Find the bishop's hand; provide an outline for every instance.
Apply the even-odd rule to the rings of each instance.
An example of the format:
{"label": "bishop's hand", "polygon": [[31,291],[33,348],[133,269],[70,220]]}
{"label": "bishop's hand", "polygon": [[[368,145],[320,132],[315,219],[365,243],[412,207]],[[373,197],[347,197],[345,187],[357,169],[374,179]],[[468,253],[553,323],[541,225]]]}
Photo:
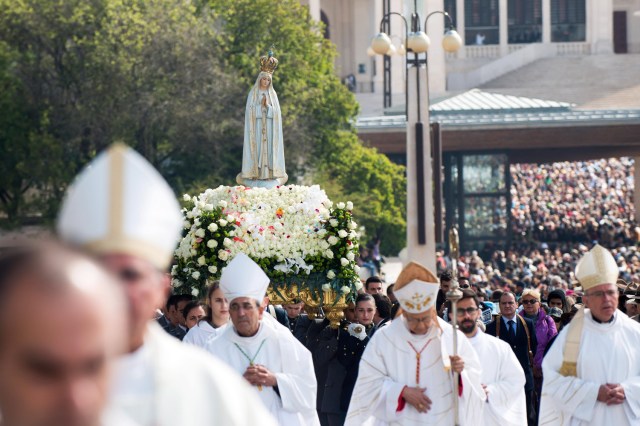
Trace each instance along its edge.
{"label": "bishop's hand", "polygon": [[273,387],[277,386],[277,380],[274,374],[268,370],[265,366],[257,364],[255,365],[250,365],[245,372],[243,376],[249,383],[255,386],[266,386]]}
{"label": "bishop's hand", "polygon": [[426,388],[416,387],[410,387],[406,386],[403,390],[401,394],[402,398],[408,403],[414,407],[418,412],[425,413],[429,411],[433,402],[426,396],[425,392]]}
{"label": "bishop's hand", "polygon": [[457,356],[450,356],[452,370],[457,373],[461,373],[463,371],[464,367],[464,363],[463,359],[459,356],[455,355]]}

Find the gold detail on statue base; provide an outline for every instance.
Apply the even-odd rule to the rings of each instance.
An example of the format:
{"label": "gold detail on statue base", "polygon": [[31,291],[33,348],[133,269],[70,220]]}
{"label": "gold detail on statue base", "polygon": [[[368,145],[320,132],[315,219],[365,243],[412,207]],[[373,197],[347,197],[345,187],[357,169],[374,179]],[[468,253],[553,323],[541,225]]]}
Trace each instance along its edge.
{"label": "gold detail on statue base", "polygon": [[345,293],[338,298],[338,294],[333,290],[327,291],[322,291],[322,300],[317,300],[309,289],[305,288],[298,290],[298,286],[294,284],[287,288],[279,288],[276,292],[271,285],[267,291],[271,304],[287,304],[291,303],[296,299],[300,299],[305,305],[310,318],[315,319],[318,315],[320,308],[324,311],[324,315],[330,322],[331,328],[337,329],[344,317],[343,311],[348,307]]}

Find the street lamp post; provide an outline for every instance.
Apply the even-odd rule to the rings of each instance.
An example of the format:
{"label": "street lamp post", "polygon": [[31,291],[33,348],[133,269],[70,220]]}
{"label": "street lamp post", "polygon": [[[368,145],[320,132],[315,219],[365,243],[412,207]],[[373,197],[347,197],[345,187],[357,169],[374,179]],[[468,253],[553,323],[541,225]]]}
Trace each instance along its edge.
{"label": "street lamp post", "polygon": [[[383,25],[389,22],[390,18],[395,15],[401,17],[405,25],[405,45],[407,50],[406,63],[406,89],[407,157],[407,243],[408,259],[419,261],[435,271],[435,244],[432,172],[429,126],[428,71],[427,52],[430,46],[430,39],[420,26],[422,20],[417,12],[417,1],[414,0],[414,11],[410,17],[410,29],[406,17],[396,12],[390,12],[384,15],[380,24],[380,33],[372,40],[371,48],[376,54],[385,55],[390,50],[391,40],[383,31]],[[442,41],[443,49],[448,52],[455,52],[462,46],[461,38],[454,28],[452,19],[447,12],[435,11],[428,14],[424,22],[425,31],[429,17],[441,13],[449,22]],[[425,93],[424,99],[421,95],[424,89]]]}
{"label": "street lamp post", "polygon": [[[432,170],[429,128],[428,72],[427,52],[430,46],[430,39],[420,27],[420,17],[417,11],[417,1],[414,0],[414,11],[410,16],[411,26],[409,31],[407,20],[400,13],[392,12],[383,15],[380,32],[372,41],[371,48],[376,54],[388,54],[391,44],[389,36],[382,31],[383,23],[388,23],[392,15],[399,15],[405,23],[405,44],[407,51],[413,53],[412,58],[406,57],[406,91],[407,155],[407,239],[408,259],[419,261],[432,270],[436,271]],[[446,52],[456,52],[462,44],[461,38],[455,30],[450,16],[444,11],[436,11],[427,15],[424,24],[425,32],[428,19],[435,14],[443,14],[448,21],[448,28],[442,41],[442,46]],[[459,426],[458,399],[458,376],[454,373],[453,380],[454,425]],[[456,314],[457,292],[447,295],[452,302],[454,315]],[[454,330],[454,355],[457,355],[457,334]],[[420,95],[425,90],[424,103]]]}

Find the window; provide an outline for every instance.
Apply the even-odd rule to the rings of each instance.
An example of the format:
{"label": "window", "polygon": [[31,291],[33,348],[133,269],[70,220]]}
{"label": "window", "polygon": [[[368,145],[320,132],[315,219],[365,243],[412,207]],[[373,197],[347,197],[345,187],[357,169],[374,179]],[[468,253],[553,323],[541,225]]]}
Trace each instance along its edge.
{"label": "window", "polygon": [[585,0],[551,0],[551,42],[577,42],[586,40],[586,9]]}
{"label": "window", "polygon": [[508,43],[513,44],[535,43],[542,41],[542,7],[541,0],[508,0]]}
{"label": "window", "polygon": [[499,44],[499,0],[465,0],[465,45]]}

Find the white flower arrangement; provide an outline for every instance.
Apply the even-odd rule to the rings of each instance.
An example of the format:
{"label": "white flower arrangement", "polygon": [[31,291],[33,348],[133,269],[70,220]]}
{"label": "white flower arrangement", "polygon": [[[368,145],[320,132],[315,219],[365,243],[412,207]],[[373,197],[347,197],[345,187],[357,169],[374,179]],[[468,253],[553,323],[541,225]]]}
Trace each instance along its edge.
{"label": "white flower arrangement", "polygon": [[333,204],[319,186],[287,185],[271,189],[221,186],[215,189],[209,189],[197,196],[191,197],[187,194],[182,197],[186,204],[182,211],[185,218],[185,231],[175,254],[177,266],[172,272],[173,287],[185,293],[192,293],[194,289],[203,294],[207,282],[218,279],[223,269],[236,254],[243,252],[259,264],[271,280],[271,286],[277,289],[296,284],[299,289],[306,287],[318,295],[323,291],[334,290],[337,295],[346,294],[349,301],[354,299],[359,281],[355,259],[358,252],[358,234],[355,230],[357,226],[352,217],[353,202]]}

